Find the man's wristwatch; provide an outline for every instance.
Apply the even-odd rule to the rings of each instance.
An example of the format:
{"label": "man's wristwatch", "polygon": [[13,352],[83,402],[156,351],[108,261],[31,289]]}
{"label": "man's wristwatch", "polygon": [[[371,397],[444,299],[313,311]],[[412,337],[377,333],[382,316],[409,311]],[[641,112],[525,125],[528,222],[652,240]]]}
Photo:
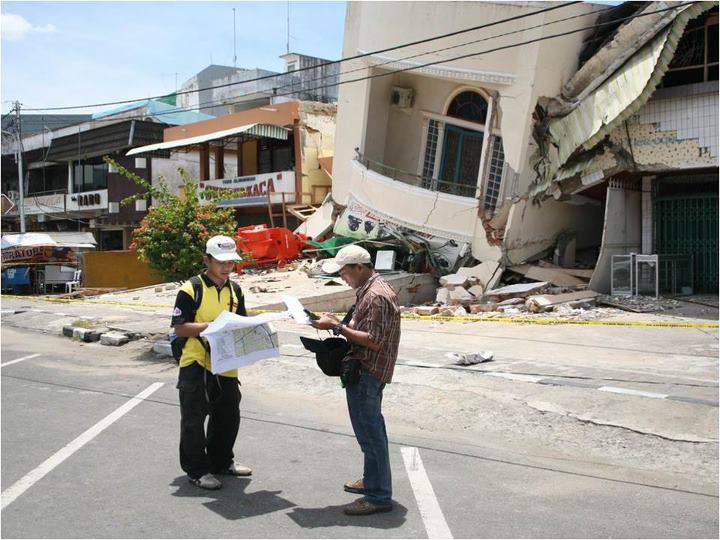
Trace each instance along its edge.
{"label": "man's wristwatch", "polygon": [[333,335],[338,336],[341,334],[342,329],[345,325],[342,323],[340,323],[332,327],[331,332],[332,330]]}

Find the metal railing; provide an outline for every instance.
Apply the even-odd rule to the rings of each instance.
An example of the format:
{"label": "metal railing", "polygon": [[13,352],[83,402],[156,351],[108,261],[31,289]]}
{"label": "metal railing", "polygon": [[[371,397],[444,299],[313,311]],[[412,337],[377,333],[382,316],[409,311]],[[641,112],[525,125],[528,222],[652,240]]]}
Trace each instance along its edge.
{"label": "metal railing", "polygon": [[445,181],[434,178],[419,175],[395,168],[369,158],[356,151],[356,160],[366,168],[391,179],[400,182],[431,191],[440,192],[464,197],[475,198],[478,196],[478,187],[475,185],[469,185]]}

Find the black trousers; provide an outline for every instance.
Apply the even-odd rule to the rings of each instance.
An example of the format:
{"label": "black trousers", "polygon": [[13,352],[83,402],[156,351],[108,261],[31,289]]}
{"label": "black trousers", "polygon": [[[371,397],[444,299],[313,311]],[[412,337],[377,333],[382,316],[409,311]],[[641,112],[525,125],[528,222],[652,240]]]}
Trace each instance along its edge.
{"label": "black trousers", "polygon": [[[239,430],[241,393],[236,378],[216,376],[196,362],[180,369],[178,383],[181,418],[181,430],[179,451],[181,468],[192,478],[198,478],[209,472],[213,473],[228,467],[234,459],[233,447]],[[205,430],[205,421],[208,416],[207,436]]]}

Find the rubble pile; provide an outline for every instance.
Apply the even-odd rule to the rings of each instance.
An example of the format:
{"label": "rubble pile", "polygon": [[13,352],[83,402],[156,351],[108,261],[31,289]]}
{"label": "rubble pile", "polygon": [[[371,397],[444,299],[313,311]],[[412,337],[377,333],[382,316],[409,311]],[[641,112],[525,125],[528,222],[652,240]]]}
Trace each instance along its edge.
{"label": "rubble pile", "polygon": [[[460,268],[457,273],[440,277],[434,305],[403,308],[404,312],[424,316],[481,316],[485,318],[496,316],[531,316],[550,313],[565,318],[596,318],[614,310],[597,310],[596,305],[599,294],[586,288],[592,273],[591,269],[562,268],[551,263],[542,261],[536,265],[527,264],[509,267],[503,275],[497,263],[485,263],[472,267]],[[506,284],[499,284],[501,276]]]}
{"label": "rubble pile", "polygon": [[665,311],[677,308],[682,304],[679,301],[661,297],[657,298],[645,296],[620,296],[598,295],[597,301],[599,304],[617,308],[626,311],[638,313],[647,313]]}

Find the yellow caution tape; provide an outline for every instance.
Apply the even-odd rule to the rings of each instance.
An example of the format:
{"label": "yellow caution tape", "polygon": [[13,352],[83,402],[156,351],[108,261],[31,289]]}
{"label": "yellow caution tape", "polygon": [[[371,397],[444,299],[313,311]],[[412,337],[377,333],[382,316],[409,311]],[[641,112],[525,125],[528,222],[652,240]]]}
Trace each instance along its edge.
{"label": "yellow caution tape", "polygon": [[[431,321],[466,322],[497,322],[521,324],[560,325],[568,324],[581,325],[614,326],[659,327],[692,328],[704,328],[715,329],[720,328],[720,324],[705,323],[623,321],[589,320],[555,319],[525,318],[494,317],[448,316],[433,315],[425,316],[406,313],[401,315],[402,319]],[[137,302],[132,303],[95,300],[88,300],[45,297],[33,297],[14,295],[3,295],[4,298],[13,298],[25,300],[54,302],[63,303],[110,305],[125,307],[136,307],[173,309],[170,304],[149,304]],[[278,312],[278,310],[247,309],[251,313],[269,313]]]}

